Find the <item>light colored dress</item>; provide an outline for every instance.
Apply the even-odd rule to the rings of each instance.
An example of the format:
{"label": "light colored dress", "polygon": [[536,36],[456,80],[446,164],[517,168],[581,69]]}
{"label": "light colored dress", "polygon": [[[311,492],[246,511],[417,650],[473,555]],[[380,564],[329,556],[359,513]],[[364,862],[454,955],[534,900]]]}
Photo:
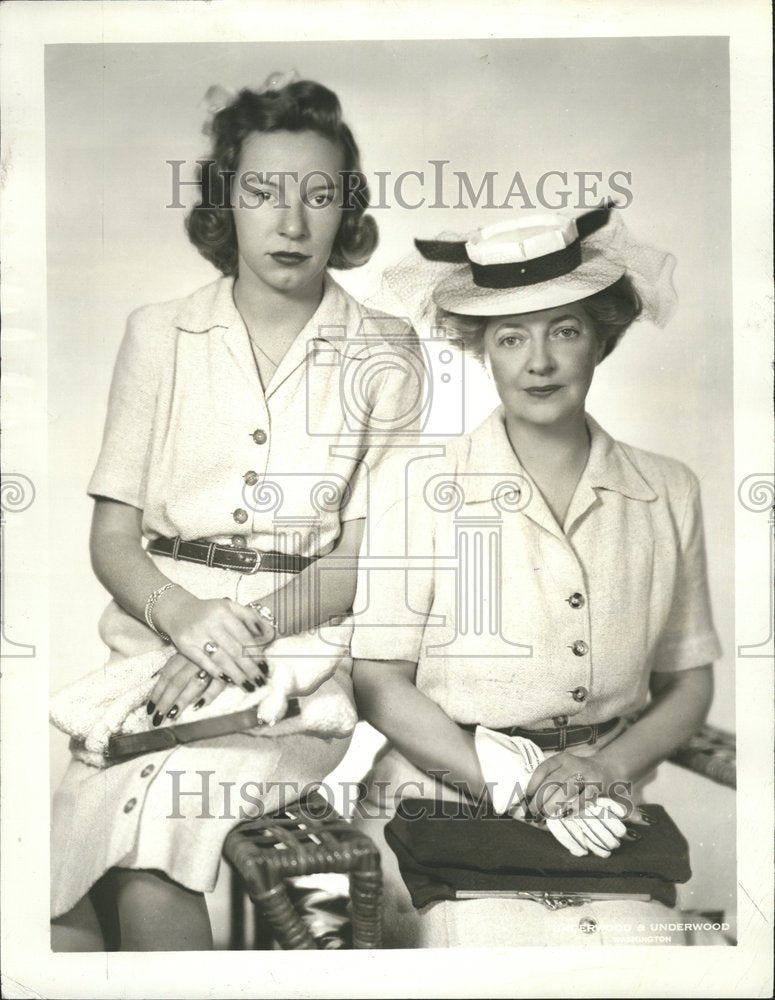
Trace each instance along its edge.
{"label": "light colored dress", "polygon": [[[290,348],[265,390],[261,386],[248,335],[233,298],[233,279],[221,278],[184,299],[138,309],[130,318],[114,372],[103,445],[88,492],[141,508],[143,535],[195,538],[313,557],[327,554],[334,546],[344,521],[366,516],[371,478],[391,444],[413,436],[422,377],[415,335],[405,322],[365,309],[327,275],[322,303]],[[189,889],[207,891],[215,887],[223,839],[236,822],[291,802],[308,783],[322,780],[342,759],[349,741],[302,735],[263,738],[252,731],[149,754],[102,771],[73,759],[54,798],[52,821],[52,917],[68,911],[111,866],[161,870]],[[153,556],[162,573],[203,599],[229,597],[243,604],[266,595],[291,579],[287,574],[261,572],[251,575]],[[100,620],[100,633],[114,657],[129,657],[159,647],[161,639],[112,601]],[[341,660],[329,684],[338,684],[351,699],[350,619],[317,635],[326,656],[335,648]]]}
{"label": "light colored dress", "polygon": [[[616,442],[590,417],[591,453],[562,526],[558,525],[541,495],[512,452],[500,407],[474,433],[416,453],[412,460],[391,457],[381,470],[386,480],[405,487],[369,515],[361,554],[355,628],[351,646],[353,658],[404,660],[417,663],[416,685],[455,721],[492,727],[549,728],[563,715],[571,726],[636,715],[647,704],[650,673],[681,671],[713,662],[721,652],[711,617],[698,482],[690,470],[677,461]],[[481,900],[435,903],[416,912],[382,836],[385,819],[371,818],[360,822],[383,848],[387,891],[386,944],[396,946],[611,943],[625,924],[670,918],[661,903],[605,902],[553,913],[536,902]],[[453,795],[389,747],[371,773],[369,799],[392,803],[395,791],[406,781],[402,794],[429,798]],[[595,746],[571,747],[573,754],[591,753],[620,734],[623,723]]]}

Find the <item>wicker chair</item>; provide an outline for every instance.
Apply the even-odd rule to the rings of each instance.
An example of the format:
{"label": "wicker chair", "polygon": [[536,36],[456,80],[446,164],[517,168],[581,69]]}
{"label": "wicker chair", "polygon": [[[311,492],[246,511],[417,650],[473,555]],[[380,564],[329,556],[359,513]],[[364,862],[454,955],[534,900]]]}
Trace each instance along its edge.
{"label": "wicker chair", "polygon": [[[228,834],[223,851],[256,908],[258,920],[284,950],[313,949],[320,947],[293,901],[284,880],[300,876],[335,872],[349,875],[353,949],[380,948],[382,879],[379,853],[372,841],[338,816],[326,800],[316,793],[312,794],[277,815],[241,823]],[[240,921],[241,888],[233,882],[231,948],[241,948],[244,929]]]}

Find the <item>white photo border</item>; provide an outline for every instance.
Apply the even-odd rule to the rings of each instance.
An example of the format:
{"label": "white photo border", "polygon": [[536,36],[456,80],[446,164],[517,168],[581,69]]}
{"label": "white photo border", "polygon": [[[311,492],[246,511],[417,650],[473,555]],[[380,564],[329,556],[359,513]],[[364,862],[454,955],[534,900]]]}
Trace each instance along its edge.
{"label": "white photo border", "polygon": [[[670,0],[658,6],[630,0],[514,2],[279,2],[197,2],[11,2],[0,9],[3,148],[2,295],[4,337],[28,340],[24,370],[5,373],[29,388],[20,412],[4,412],[3,470],[22,473],[37,492],[20,479],[12,496],[3,480],[3,530],[14,520],[5,588],[14,592],[14,635],[34,646],[34,654],[2,658],[2,858],[3,995],[8,997],[289,996],[532,996],[766,996],[771,994],[773,661],[770,655],[737,659],[738,849],[738,946],[730,948],[673,948],[667,962],[651,948],[581,949],[538,949],[431,952],[325,953],[209,953],[72,955],[50,953],[48,920],[49,850],[48,718],[48,605],[39,570],[53,571],[57,554],[48,539],[48,510],[56,501],[56,485],[47,481],[44,51],[45,44],[175,41],[243,41],[383,38],[556,37],[714,35],[729,36],[731,65],[733,289],[734,293],[735,483],[757,475],[772,491],[772,299],[771,46],[769,6],[760,0]],[[736,505],[736,607],[749,607],[751,580],[766,575],[773,521]],[[742,612],[736,626],[737,644],[754,641]]]}

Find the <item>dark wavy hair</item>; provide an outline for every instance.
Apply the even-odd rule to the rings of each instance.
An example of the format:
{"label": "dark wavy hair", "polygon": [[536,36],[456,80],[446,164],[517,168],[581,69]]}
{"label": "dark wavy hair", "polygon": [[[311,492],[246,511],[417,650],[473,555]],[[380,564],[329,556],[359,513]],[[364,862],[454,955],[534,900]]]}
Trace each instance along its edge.
{"label": "dark wavy hair", "polygon": [[[597,338],[604,348],[601,361],[612,352],[629,326],[639,317],[642,311],[642,304],[629,276],[625,274],[611,285],[585,298],[578,300],[592,321]],[[448,339],[453,343],[465,346],[466,351],[481,362],[484,358],[484,335],[488,322],[494,317],[480,316],[466,316],[438,308],[436,312],[436,324],[443,328]]]}
{"label": "dark wavy hair", "polygon": [[190,239],[202,255],[225,275],[237,274],[238,268],[238,250],[232,203],[232,180],[236,174],[243,143],[251,133],[282,131],[296,132],[311,131],[339,145],[343,152],[344,166],[341,178],[344,192],[342,219],[328,264],[332,268],[347,269],[362,265],[369,260],[379,240],[376,221],[365,213],[369,203],[369,190],[361,168],[359,150],[351,131],[342,118],[340,102],[331,90],[313,81],[303,80],[291,83],[277,90],[258,93],[244,88],[232,103],[220,110],[214,117],[212,125],[213,148],[211,160],[202,161],[201,200],[186,217],[186,228]]}

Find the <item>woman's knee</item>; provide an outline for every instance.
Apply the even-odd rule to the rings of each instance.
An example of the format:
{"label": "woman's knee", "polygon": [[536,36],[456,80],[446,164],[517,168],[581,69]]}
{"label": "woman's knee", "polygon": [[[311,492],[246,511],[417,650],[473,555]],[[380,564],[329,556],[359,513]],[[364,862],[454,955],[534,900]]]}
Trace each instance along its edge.
{"label": "woman's knee", "polygon": [[112,873],[121,931],[121,950],[210,950],[212,946],[212,933],[204,894],[186,888],[159,871],[115,868]]}

